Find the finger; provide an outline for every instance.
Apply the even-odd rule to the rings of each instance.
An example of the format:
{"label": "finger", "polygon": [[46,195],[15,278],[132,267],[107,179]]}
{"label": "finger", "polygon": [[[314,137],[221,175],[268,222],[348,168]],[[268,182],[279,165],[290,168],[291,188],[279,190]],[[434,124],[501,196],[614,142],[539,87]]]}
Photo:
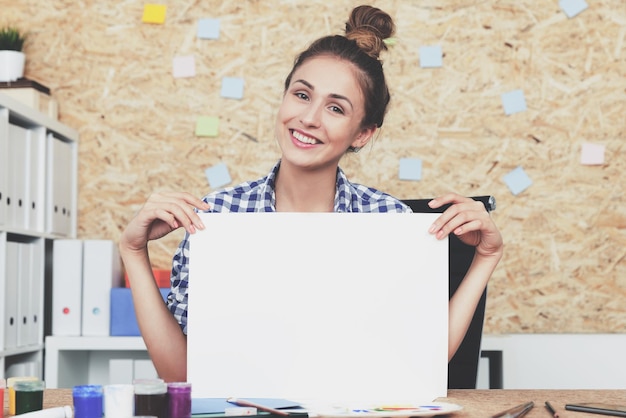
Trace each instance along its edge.
{"label": "finger", "polygon": [[463,224],[473,219],[477,219],[487,217],[489,216],[481,202],[474,201],[473,199],[468,199],[458,203],[454,204],[444,211],[441,216],[438,217],[429,229],[430,234],[435,234],[438,238],[446,236]]}
{"label": "finger", "polygon": [[155,194],[150,197],[146,205],[149,207],[154,207],[166,210],[173,214],[179,225],[184,227],[189,233],[194,233],[196,229],[204,229],[205,227],[195,209],[207,211],[211,207],[205,202],[187,193],[177,192],[173,193],[169,193]]}

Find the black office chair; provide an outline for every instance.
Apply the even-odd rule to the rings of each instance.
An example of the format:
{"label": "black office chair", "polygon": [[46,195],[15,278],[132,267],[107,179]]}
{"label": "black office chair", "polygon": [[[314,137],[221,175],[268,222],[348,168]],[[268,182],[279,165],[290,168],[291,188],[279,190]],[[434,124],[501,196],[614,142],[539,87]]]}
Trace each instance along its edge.
{"label": "black office chair", "polygon": [[[448,365],[448,389],[476,389],[478,365],[481,354],[480,349],[485,310],[487,289],[482,295],[463,341]],[[455,235],[449,235],[449,297],[451,297],[457,289],[470,266],[476,249],[463,243]],[[402,201],[417,213],[424,213],[443,212],[447,207],[433,209],[428,206],[429,199],[411,199]],[[488,211],[495,210],[495,200],[490,196],[473,198],[483,202]],[[494,383],[490,381],[490,386]]]}

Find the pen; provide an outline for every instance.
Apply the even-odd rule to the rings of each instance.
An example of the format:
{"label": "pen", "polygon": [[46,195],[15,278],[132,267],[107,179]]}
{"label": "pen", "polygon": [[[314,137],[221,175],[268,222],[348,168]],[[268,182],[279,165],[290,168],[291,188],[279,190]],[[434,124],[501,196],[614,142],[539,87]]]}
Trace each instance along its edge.
{"label": "pen", "polygon": [[550,413],[552,414],[553,418],[559,418],[559,415],[552,406],[549,401],[545,401],[545,406]]}
{"label": "pen", "polygon": [[241,406],[254,407],[262,411],[268,412],[272,414],[284,416],[289,416],[290,414],[288,412],[262,405],[246,400],[234,398],[227,398],[227,402]]}
{"label": "pen", "polygon": [[490,418],[520,418],[526,414],[529,410],[533,408],[534,403],[533,401],[518,405],[514,407],[501,412],[494,415]]}

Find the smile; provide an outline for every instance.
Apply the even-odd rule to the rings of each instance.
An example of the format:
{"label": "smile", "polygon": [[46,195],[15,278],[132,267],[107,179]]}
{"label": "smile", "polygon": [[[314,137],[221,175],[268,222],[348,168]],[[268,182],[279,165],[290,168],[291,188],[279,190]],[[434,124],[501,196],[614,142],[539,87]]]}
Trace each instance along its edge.
{"label": "smile", "polygon": [[297,139],[300,142],[307,144],[313,145],[319,143],[320,141],[302,134],[302,133],[294,131],[292,131],[292,133],[293,137]]}

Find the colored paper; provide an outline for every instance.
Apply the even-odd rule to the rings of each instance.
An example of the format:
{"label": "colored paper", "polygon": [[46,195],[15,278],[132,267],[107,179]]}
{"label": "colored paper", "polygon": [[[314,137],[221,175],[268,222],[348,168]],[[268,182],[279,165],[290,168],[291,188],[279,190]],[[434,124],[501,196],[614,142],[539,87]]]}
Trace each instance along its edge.
{"label": "colored paper", "polygon": [[147,23],[160,24],[164,24],[166,15],[166,10],[167,6],[158,4],[145,4],[144,7],[142,22]]}
{"label": "colored paper", "polygon": [[195,62],[195,58],[192,54],[188,56],[177,56],[173,58],[173,78],[181,78],[194,77],[196,74]]}
{"label": "colored paper", "polygon": [[524,94],[522,90],[515,90],[508,92],[501,95],[502,102],[504,109],[506,115],[509,115],[527,110]]}
{"label": "colored paper", "polygon": [[504,180],[513,195],[517,195],[527,189],[531,184],[532,186],[532,181],[529,177],[525,172],[521,166],[519,166],[504,176]]}
{"label": "colored paper", "polygon": [[419,52],[420,66],[423,68],[434,68],[442,66],[442,61],[443,55],[441,46],[422,46],[419,48]]}
{"label": "colored paper", "polygon": [[221,96],[225,98],[238,99],[243,99],[244,82],[243,78],[235,77],[224,77],[222,80],[221,92]]}
{"label": "colored paper", "polygon": [[400,158],[399,175],[399,180],[412,180],[416,181],[421,180],[422,172],[422,163],[421,159],[415,158]]}
{"label": "colored paper", "polygon": [[219,129],[219,118],[210,116],[199,116],[196,123],[196,128],[195,132],[196,136],[205,136],[214,137],[218,135]]}
{"label": "colored paper", "polygon": [[211,167],[210,167],[205,170],[205,174],[211,188],[216,189],[224,186],[232,182],[227,166],[223,163],[220,163]]}
{"label": "colored paper", "polygon": [[584,165],[600,165],[604,164],[605,160],[605,145],[600,144],[588,143],[583,143],[581,151],[581,158],[580,162]]}
{"label": "colored paper", "polygon": [[199,19],[198,22],[197,37],[201,39],[218,39],[220,32],[220,19],[203,18],[205,19]]}
{"label": "colored paper", "polygon": [[588,8],[588,6],[585,0],[560,0],[559,5],[568,18],[572,18]]}

